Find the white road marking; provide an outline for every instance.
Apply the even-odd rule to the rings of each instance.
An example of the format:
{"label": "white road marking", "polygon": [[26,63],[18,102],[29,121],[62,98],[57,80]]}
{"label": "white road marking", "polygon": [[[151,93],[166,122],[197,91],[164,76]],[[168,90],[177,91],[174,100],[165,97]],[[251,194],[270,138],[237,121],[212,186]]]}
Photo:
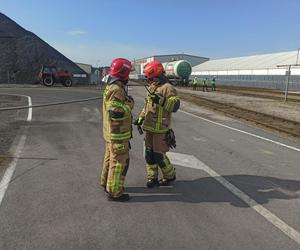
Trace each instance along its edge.
{"label": "white road marking", "polygon": [[[101,118],[101,114],[98,108],[97,109],[95,106],[94,111],[92,114],[91,118],[88,119],[89,122],[99,122],[99,121]],[[89,112],[92,112],[92,110],[89,110]]]}
{"label": "white road marking", "polygon": [[92,111],[88,108],[84,107],[81,109],[85,112],[90,112]]}
{"label": "white road marking", "polygon": [[[32,119],[32,107],[30,107],[28,111],[27,123],[28,121],[29,123]],[[32,101],[30,96],[25,96],[27,97],[29,106],[32,106]]]}
{"label": "white road marking", "polygon": [[270,155],[274,155],[274,153],[270,151],[262,149],[261,151],[265,154]]}
{"label": "white road marking", "polygon": [[199,116],[182,110],[178,110],[183,113],[194,117],[219,126],[224,127],[231,130],[236,131],[241,133],[246,134],[253,137],[279,145],[283,147],[284,147],[300,152],[300,148],[299,148],[292,146],[276,141],[266,138],[262,136],[261,136],[248,132],[232,127],[225,125],[221,123],[210,120]]}
{"label": "white road marking", "polygon": [[99,117],[101,114],[98,108],[94,108],[95,112]]}
{"label": "white road marking", "polygon": [[[32,108],[29,108],[28,111],[27,122],[31,121],[32,119]],[[32,106],[32,101],[30,96],[26,96],[28,100],[28,106]]]}
{"label": "white road marking", "polygon": [[226,188],[232,193],[247,204],[251,208],[261,215],[268,221],[280,230],[286,235],[292,239],[300,245],[300,233],[286,223],[254,200],[235,186],[229,182],[223,177],[202,162],[198,159],[192,155],[169,152],[168,156],[173,164],[178,165],[189,168],[199,169],[204,171],[213,178]]}
{"label": "white road marking", "polygon": [[[6,170],[2,179],[0,183],[0,207],[2,203],[2,202],[9,184],[16,168],[17,163],[25,144],[27,137],[26,133],[22,135],[16,148],[16,150],[12,161],[9,165],[9,166]],[[32,108],[28,108],[27,122],[30,122],[32,119]],[[32,106],[31,96],[25,96],[28,100],[28,106]]]}
{"label": "white road marking", "polygon": [[207,139],[199,137],[193,137],[191,138],[195,141],[207,142]]}
{"label": "white road marking", "polygon": [[263,193],[267,193],[275,191],[275,189],[273,188],[270,188],[266,189],[259,189],[256,191]]}

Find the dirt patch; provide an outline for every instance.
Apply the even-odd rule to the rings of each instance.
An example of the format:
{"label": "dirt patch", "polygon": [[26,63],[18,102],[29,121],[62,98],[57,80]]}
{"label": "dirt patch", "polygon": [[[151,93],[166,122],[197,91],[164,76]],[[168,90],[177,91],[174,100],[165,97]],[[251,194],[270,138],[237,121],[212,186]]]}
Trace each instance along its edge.
{"label": "dirt patch", "polygon": [[[14,111],[10,111],[0,112],[0,174],[2,175],[9,162],[11,161],[11,154],[10,149],[14,141],[20,130],[21,126],[21,122],[26,119],[27,111],[25,110],[18,110]],[[27,105],[27,100],[25,97],[5,95],[0,95],[0,108]]]}
{"label": "dirt patch", "polygon": [[[229,95],[212,93],[199,93],[179,90],[179,96],[184,100],[193,103],[199,106],[208,108],[224,114],[233,117],[252,123],[261,127],[267,128],[273,131],[280,132],[293,137],[293,139],[300,140],[300,122],[298,121],[300,112],[299,113],[298,107],[290,108],[288,109],[285,105],[281,104],[282,106],[279,111],[284,112],[284,115],[278,116],[274,115],[274,108],[276,107],[267,104],[273,100],[265,100],[260,98],[240,97],[233,97]],[[260,106],[263,105],[263,108]]]}
{"label": "dirt patch", "polygon": [[193,91],[189,89],[183,89],[181,88],[177,90],[181,93],[184,93],[198,96],[207,99],[214,101],[220,102],[231,105],[254,111],[272,115],[278,117],[289,120],[294,120],[292,121],[300,122],[300,103],[285,103],[281,101],[265,98],[252,96],[242,96],[233,94],[216,92],[211,92]]}

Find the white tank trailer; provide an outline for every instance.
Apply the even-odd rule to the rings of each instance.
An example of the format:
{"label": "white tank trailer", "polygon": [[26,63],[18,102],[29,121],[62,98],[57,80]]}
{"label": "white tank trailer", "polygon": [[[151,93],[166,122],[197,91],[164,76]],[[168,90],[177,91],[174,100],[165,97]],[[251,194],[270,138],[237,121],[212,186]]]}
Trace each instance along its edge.
{"label": "white tank trailer", "polygon": [[192,71],[192,67],[190,63],[188,61],[184,60],[177,60],[179,61],[174,61],[163,63],[164,68],[166,73],[167,78],[176,85],[180,84],[181,85],[187,86],[189,82],[189,75],[190,77]]}

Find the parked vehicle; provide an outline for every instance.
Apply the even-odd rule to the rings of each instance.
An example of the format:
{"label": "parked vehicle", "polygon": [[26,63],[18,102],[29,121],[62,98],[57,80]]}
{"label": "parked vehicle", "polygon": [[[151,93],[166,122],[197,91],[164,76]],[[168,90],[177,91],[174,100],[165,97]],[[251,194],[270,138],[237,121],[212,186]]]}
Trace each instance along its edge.
{"label": "parked vehicle", "polygon": [[67,87],[71,87],[72,85],[72,77],[71,73],[66,70],[58,70],[57,67],[53,66],[42,66],[41,70],[38,76],[40,83],[45,85],[49,87],[54,85],[56,83],[60,83]]}

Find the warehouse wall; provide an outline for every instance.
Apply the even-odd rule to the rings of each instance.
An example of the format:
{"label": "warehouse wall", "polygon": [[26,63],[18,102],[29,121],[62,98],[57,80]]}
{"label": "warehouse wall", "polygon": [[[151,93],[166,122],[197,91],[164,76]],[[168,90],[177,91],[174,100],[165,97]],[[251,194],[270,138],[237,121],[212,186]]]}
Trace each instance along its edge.
{"label": "warehouse wall", "polygon": [[[281,89],[285,89],[286,81],[286,75],[216,75],[217,84],[221,85],[236,86],[247,87],[264,88]],[[289,89],[300,90],[300,75],[291,75],[290,78]],[[203,81],[206,77],[212,79],[213,75],[197,75],[198,80]],[[193,79],[196,75],[194,75],[190,78]]]}
{"label": "warehouse wall", "polygon": [[215,75],[220,84],[250,87],[273,88],[281,89],[285,88],[286,79],[286,75],[288,67],[287,65],[291,65],[290,87],[293,89],[300,89],[300,66],[296,66],[296,62],[299,62],[299,55],[298,51],[289,51],[287,52],[283,52],[257,55],[242,57],[211,60],[193,67],[192,78],[196,76],[202,80],[206,77],[211,78]]}
{"label": "warehouse wall", "polygon": [[[193,75],[209,75],[213,76],[218,75],[254,75],[252,76],[259,75],[263,75],[267,76],[272,75],[284,76],[286,74],[287,68],[285,67],[283,68],[278,68],[258,69],[254,69],[226,70],[206,70],[198,71],[193,68],[192,76]],[[291,75],[299,75],[300,77],[300,68],[298,67],[292,67],[291,70]]]}
{"label": "warehouse wall", "polygon": [[88,74],[91,74],[92,70],[92,65],[80,63],[76,63],[76,65],[80,67],[82,70]]}

